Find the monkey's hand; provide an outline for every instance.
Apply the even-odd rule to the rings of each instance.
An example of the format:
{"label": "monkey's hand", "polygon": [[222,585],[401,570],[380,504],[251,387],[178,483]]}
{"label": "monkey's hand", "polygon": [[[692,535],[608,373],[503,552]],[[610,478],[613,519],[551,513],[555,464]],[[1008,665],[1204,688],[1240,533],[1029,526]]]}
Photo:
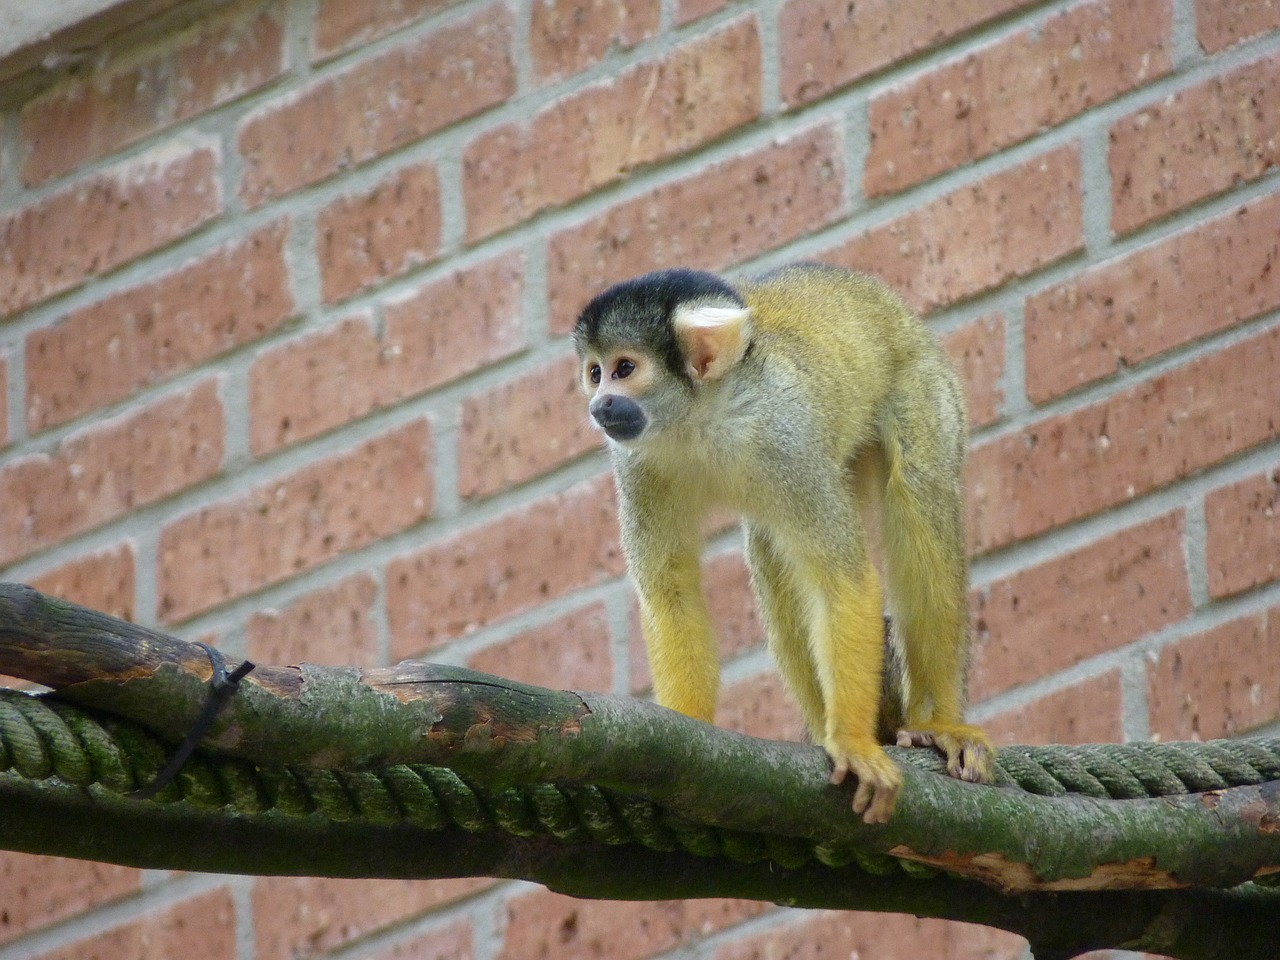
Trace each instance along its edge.
{"label": "monkey's hand", "polygon": [[990,783],[994,778],[995,749],[984,731],[971,725],[936,723],[917,730],[898,730],[895,741],[899,747],[933,747],[946,755],[948,774],[960,780],[979,783]]}
{"label": "monkey's hand", "polygon": [[854,812],[863,816],[864,821],[869,824],[887,823],[893,812],[902,781],[901,773],[896,764],[878,744],[872,742],[865,744],[843,744],[827,743],[826,749],[833,762],[830,783],[841,784],[851,772],[858,781],[852,804]]}

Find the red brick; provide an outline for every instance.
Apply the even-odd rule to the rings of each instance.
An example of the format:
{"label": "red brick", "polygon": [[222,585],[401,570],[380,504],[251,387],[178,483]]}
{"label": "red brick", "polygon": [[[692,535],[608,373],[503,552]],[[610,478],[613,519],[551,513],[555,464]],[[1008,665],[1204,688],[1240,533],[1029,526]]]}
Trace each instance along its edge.
{"label": "red brick", "polygon": [[1202,48],[1209,53],[1214,53],[1234,44],[1280,27],[1280,5],[1273,0],[1196,0],[1196,13],[1197,37]]}
{"label": "red brick", "polygon": [[873,97],[870,104],[871,145],[862,182],[868,196],[894,192],[1019,142],[1167,73],[1171,68],[1172,0],[1086,0],[1038,24],[977,50]]}
{"label": "red brick", "polygon": [[1280,428],[1275,412],[1280,406],[1280,328],[1275,328],[1194,360],[1091,405],[1037,421],[1022,430],[973,447],[969,461],[971,547],[982,553],[1121,504],[1276,437]]}
{"label": "red brick", "polygon": [[110,154],[119,148],[177,122],[174,113],[175,102],[169,79],[173,69],[172,50],[139,59],[131,56],[81,77],[75,76],[30,101],[20,112],[21,173],[24,183],[32,187],[73,170],[92,159]]}
{"label": "red brick", "polygon": [[1016,9],[1031,5],[1035,0],[919,0],[909,5],[892,0],[866,0],[852,5],[844,0],[788,0],[781,12],[779,25],[782,97],[787,104],[796,105],[812,101],[919,52],[941,44],[969,30]]}
{"label": "red brick", "polygon": [[687,178],[666,184],[615,207],[581,225],[562,230],[551,238],[548,257],[549,294],[554,332],[568,332],[581,305],[602,286],[658,267],[681,266],[709,269],[720,268],[769,250],[841,218],[848,211],[842,139],[835,127],[821,126],[746,154],[710,166]]}
{"label": "red brick", "polygon": [[127,262],[178,239],[216,216],[223,207],[217,178],[219,159],[217,147],[202,139],[193,144],[173,142],[86,177],[23,208],[0,216],[0,318],[82,284],[90,277],[108,272]]}
{"label": "red brick", "polygon": [[0,687],[27,692],[36,692],[41,689],[40,685],[22,678],[10,675],[0,674]]}
{"label": "red brick", "polygon": [[734,900],[706,900],[630,902],[578,900],[542,889],[512,897],[507,901],[505,935],[497,960],[639,960],[700,941],[709,935],[767,911],[766,904]]}
{"label": "red brick", "polygon": [[723,944],[714,952],[714,960],[825,960],[832,957],[866,958],[870,960],[894,957],[927,957],[931,960],[1019,960],[1026,955],[1027,941],[1019,936],[989,927],[896,914],[821,911],[795,914],[794,922]]}
{"label": "red brick", "polygon": [[1120,235],[1198,201],[1226,192],[1243,182],[1255,180],[1280,163],[1280,55],[1273,55],[1172,95],[1111,125],[1109,159],[1112,183],[1112,229]]}
{"label": "red brick", "polygon": [[338,73],[325,76],[258,109],[240,124],[237,143],[245,165],[240,191],[243,200],[250,208],[382,155],[504,101],[515,92],[515,73],[510,51],[513,27],[511,14],[504,3],[493,3],[461,22],[437,30],[362,61]]}
{"label": "red brick", "polygon": [[989,425],[999,419],[1004,403],[1003,383],[1005,364],[1005,322],[1003,316],[998,314],[980,318],[955,329],[941,338],[944,346],[965,381],[970,425],[975,428]]}
{"label": "red brick", "polygon": [[1280,520],[1277,516],[1277,506],[1280,502],[1280,468],[1214,490],[1206,495],[1204,508],[1207,530],[1205,546],[1209,593],[1215,599],[1243,592],[1280,578]]}
{"label": "red brick", "polygon": [[400,364],[397,375],[398,397],[406,397],[435,388],[520,351],[526,344],[523,320],[525,265],[522,253],[512,252],[452,273],[388,302],[384,308],[387,345]]}
{"label": "red brick", "polygon": [[1064,555],[1013,574],[974,591],[972,601],[975,624],[970,689],[975,701],[1045,676],[1102,653],[1125,646],[1189,615],[1192,610],[1184,544],[1185,515],[1178,511],[1120,531]]}
{"label": "red brick", "polygon": [[1123,696],[1119,672],[1113,670],[1045,695],[1026,705],[1004,711],[984,722],[983,726],[997,746],[1017,744],[1075,744],[1124,741],[1123,720]]}
{"label": "red brick", "polygon": [[915,309],[926,313],[990,290],[1084,248],[1080,150],[1075,144],[1065,146],[951,192],[884,225],[873,228],[820,256],[825,260],[881,276],[900,292]]}
{"label": "red brick", "polygon": [[611,476],[605,475],[536,501],[390,562],[387,573],[387,601],[394,660],[416,655],[439,648],[452,639],[513,614],[533,608],[580,587],[589,586],[620,575],[625,567],[617,535],[616,498]]}
{"label": "red brick", "polygon": [[459,4],[462,0],[396,0],[392,4],[381,0],[320,0],[313,29],[312,44],[313,60],[319,60],[371,42],[414,22]]}
{"label": "red brick", "polygon": [[329,953],[368,934],[468,896],[493,884],[486,878],[405,881],[399,880],[270,877],[255,880],[252,893],[252,906],[255,922],[256,960],[309,960]]}
{"label": "red brick", "polygon": [[214,476],[220,469],[223,456],[223,411],[216,380],[206,380],[194,387],[162,398],[142,408],[97,423],[65,438],[52,452],[31,454],[10,461],[0,469],[0,501],[8,507],[0,515],[0,565],[59,541],[94,528]]}
{"label": "red brick", "polygon": [[602,60],[617,46],[630,47],[656,34],[660,19],[660,3],[656,0],[543,0],[532,5],[530,48],[534,70],[539,81],[547,82],[569,76]]}
{"label": "red brick", "polygon": [[715,554],[702,562],[703,586],[707,596],[709,610],[718,634],[721,659],[728,660],[762,647],[765,642],[765,632],[745,559],[739,551]]}
{"label": "red brick", "polygon": [[9,442],[8,413],[8,357],[0,351],[0,448],[4,447]]}
{"label": "red brick", "polygon": [[0,912],[0,943],[5,943],[118,899],[141,892],[142,870],[107,864],[5,851],[0,853],[0,900],[5,906]]}
{"label": "red brick", "polygon": [[36,960],[99,960],[104,957],[129,958],[133,960],[170,960],[174,957],[190,955],[197,944],[201,960],[233,960],[237,957],[235,904],[227,888],[219,888],[211,892],[193,897],[167,908],[97,932],[67,946],[39,954]]}
{"label": "red brick", "polygon": [[1027,298],[1025,317],[1027,393],[1038,404],[1192,341],[1262,315],[1280,305],[1280,238],[1275,226],[1280,220],[1279,192],[1102,265]]}
{"label": "red brick", "polygon": [[597,603],[571,613],[545,625],[525,631],[508,640],[493,644],[473,653],[468,659],[468,667],[522,682],[557,689],[608,691],[613,689],[613,667],[612,644],[607,612],[603,604]]}
{"label": "red brick", "polygon": [[428,422],[417,420],[378,436],[345,453],[315,462],[237,497],[213,503],[168,524],[160,533],[159,616],[168,623],[180,622],[213,607],[322,564],[424,520],[433,510],[432,441]]}
{"label": "red brick", "polygon": [[[628,176],[632,169],[683,153],[759,116],[761,108],[761,47],[754,17],[744,17],[719,30],[682,45],[659,60],[642,64],[556,101],[526,122],[504,124],[481,135],[469,146],[464,157],[464,183],[469,241],[474,242],[519,222],[548,207],[559,205]],[[538,2],[535,12],[549,8]]]}
{"label": "red brick", "polygon": [[236,240],[161,277],[130,288],[68,314],[49,327],[34,330],[26,339],[27,419],[29,432],[35,433],[132,396],[139,391],[275,331],[294,314],[295,306],[284,250],[288,225],[279,222]]}
{"label": "red brick", "polygon": [[652,694],[653,682],[642,625],[638,600],[633,593],[628,637],[629,679],[630,692],[634,696],[647,696]]}
{"label": "red brick", "polygon": [[442,221],[439,177],[434,164],[422,163],[400,169],[379,181],[372,189],[359,195],[342,197],[317,211],[317,249],[325,301],[332,303],[426,263],[440,254]]}
{"label": "red brick", "polygon": [[806,726],[798,704],[778,672],[772,668],[766,672],[725,686],[721,691],[716,718],[716,725],[762,739],[807,742]]}
{"label": "red brick", "polygon": [[589,423],[586,398],[579,385],[577,356],[569,355],[531,372],[508,380],[484,392],[464,399],[462,406],[459,446],[459,491],[464,498],[483,497],[522,483],[601,446],[600,434]]}
{"label": "red brick", "polygon": [[521,312],[525,268],[521,255],[513,252],[428,283],[386,305],[385,322],[377,331],[366,313],[292,339],[259,356],[250,372],[251,450],[259,457],[279,448],[315,436],[408,397],[425,392],[521,350],[525,343]]}
{"label": "red brick", "polygon": [[1204,632],[1186,637],[1147,656],[1147,696],[1152,734],[1163,740],[1204,740],[1236,736],[1280,718],[1280,607],[1232,621]]}
{"label": "red brick", "polygon": [[676,17],[676,26],[682,26],[722,9],[728,4],[728,0],[677,0]]}
{"label": "red brick", "polygon": [[155,133],[229,102],[268,83],[284,70],[284,13],[279,4],[250,0],[236,4],[224,14],[207,18],[195,28],[173,34],[159,45],[128,51],[85,76],[74,76],[28,103],[22,110],[19,134],[24,148],[22,174],[25,184],[35,186]]}
{"label": "red brick", "polygon": [[251,616],[246,628],[246,656],[259,663],[278,664],[314,663],[339,665],[376,666],[380,662],[376,607],[378,596],[378,584],[368,573],[357,573],[333,584],[314,590],[291,602],[282,610],[268,608]]}
{"label": "red brick", "polygon": [[472,922],[469,918],[446,926],[432,928],[368,954],[362,954],[362,960],[472,960],[476,955]]}
{"label": "red brick", "polygon": [[364,313],[294,338],[258,356],[250,370],[251,451],[259,457],[347,423],[389,403],[393,393],[388,371],[395,362],[391,353],[382,342],[368,313]]}
{"label": "red brick", "polygon": [[113,547],[70,560],[29,579],[28,584],[44,593],[88,607],[125,620],[134,620],[136,589],[135,548],[130,540]]}

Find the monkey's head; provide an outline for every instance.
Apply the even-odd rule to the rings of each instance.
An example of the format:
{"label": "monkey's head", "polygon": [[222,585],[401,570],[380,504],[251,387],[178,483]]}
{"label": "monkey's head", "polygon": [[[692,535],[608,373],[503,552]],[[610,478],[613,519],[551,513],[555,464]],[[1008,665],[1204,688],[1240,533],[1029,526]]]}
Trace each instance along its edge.
{"label": "monkey's head", "polygon": [[740,295],[720,278],[705,272],[677,269],[650,273],[616,285],[593,298],[580,314],[574,330],[574,342],[581,361],[581,385],[590,398],[589,412],[596,423],[613,442],[631,444],[685,420],[700,390],[724,377],[741,360],[749,341],[749,309]]}

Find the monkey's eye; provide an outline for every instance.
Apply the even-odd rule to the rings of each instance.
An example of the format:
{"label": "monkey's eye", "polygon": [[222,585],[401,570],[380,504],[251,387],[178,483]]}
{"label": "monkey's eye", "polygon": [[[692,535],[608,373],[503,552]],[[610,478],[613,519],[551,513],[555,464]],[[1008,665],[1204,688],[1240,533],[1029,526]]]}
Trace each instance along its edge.
{"label": "monkey's eye", "polygon": [[614,376],[618,379],[624,379],[631,375],[635,370],[636,366],[634,362],[628,359],[623,359],[618,362]]}
{"label": "monkey's eye", "polygon": [[599,364],[592,363],[588,369],[588,375],[589,379],[592,384],[598,384],[601,382],[602,374],[602,370]]}

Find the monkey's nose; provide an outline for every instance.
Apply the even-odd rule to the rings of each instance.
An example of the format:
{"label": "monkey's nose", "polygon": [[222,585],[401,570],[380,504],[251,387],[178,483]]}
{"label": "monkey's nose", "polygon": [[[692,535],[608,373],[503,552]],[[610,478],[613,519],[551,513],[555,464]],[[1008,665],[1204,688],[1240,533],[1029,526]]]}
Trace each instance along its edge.
{"label": "monkey's nose", "polygon": [[612,439],[621,441],[634,439],[642,433],[646,425],[646,417],[641,406],[635,401],[627,397],[609,394],[595,399],[590,406],[590,414],[603,431]]}

